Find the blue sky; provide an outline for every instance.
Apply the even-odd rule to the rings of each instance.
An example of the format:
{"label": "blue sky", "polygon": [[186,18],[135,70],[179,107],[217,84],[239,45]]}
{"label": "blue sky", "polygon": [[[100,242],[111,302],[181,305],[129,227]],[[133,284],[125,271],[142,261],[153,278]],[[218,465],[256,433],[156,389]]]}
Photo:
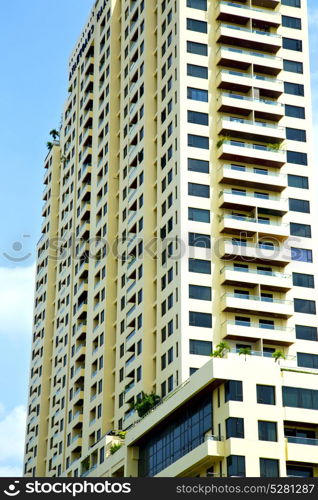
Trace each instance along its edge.
{"label": "blue sky", "polygon": [[[40,234],[41,219],[43,163],[49,131],[59,126],[63,103],[67,89],[67,65],[68,57],[88,16],[93,0],[36,0],[27,2],[23,0],[4,2],[1,7],[2,21],[0,36],[1,46],[5,48],[2,52],[2,76],[0,86],[1,131],[0,135],[1,167],[1,186],[0,207],[2,236],[0,242],[0,378],[0,476],[20,474],[24,439],[24,425],[29,363],[32,316],[35,246]],[[318,44],[318,0],[308,0],[312,57],[311,62],[313,101],[313,109],[318,110],[318,58],[313,56],[313,50]],[[9,257],[22,259],[30,256],[16,265]],[[314,126],[318,138],[318,118]]]}

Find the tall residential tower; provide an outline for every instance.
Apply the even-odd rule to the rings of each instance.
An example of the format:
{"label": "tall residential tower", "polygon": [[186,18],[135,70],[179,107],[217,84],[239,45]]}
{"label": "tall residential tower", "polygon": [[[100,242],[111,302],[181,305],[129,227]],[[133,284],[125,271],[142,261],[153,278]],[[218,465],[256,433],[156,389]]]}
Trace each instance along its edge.
{"label": "tall residential tower", "polygon": [[[207,476],[318,476],[318,357],[315,266],[317,235],[311,117],[310,82],[306,0],[97,0],[69,62],[69,87],[58,141],[53,142],[46,158],[42,236],[37,247],[36,290],[25,460],[25,476]],[[133,405],[152,392],[161,397],[159,406],[144,417]]]}

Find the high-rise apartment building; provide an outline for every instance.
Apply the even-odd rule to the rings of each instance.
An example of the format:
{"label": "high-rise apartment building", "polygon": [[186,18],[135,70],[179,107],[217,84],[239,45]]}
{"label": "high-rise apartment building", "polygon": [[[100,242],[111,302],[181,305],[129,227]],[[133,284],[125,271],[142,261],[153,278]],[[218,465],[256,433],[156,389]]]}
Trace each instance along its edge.
{"label": "high-rise apartment building", "polygon": [[[59,141],[54,142],[46,158],[42,237],[37,246],[37,275],[24,475],[47,476],[318,476],[318,401],[317,274],[315,268],[317,234],[312,138],[306,0],[97,0],[69,62],[69,93],[64,109]],[[158,406],[142,418],[133,405],[154,391],[161,399]]]}

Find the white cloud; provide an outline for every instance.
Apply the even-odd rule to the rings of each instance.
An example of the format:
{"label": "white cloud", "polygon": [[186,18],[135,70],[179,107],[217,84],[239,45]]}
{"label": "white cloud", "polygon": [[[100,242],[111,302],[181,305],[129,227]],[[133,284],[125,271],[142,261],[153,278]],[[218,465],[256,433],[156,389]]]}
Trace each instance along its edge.
{"label": "white cloud", "polygon": [[20,476],[22,473],[22,468],[25,436],[26,416],[26,409],[22,406],[17,406],[8,413],[5,413],[3,409],[0,418],[0,441],[1,445],[0,458],[0,477],[9,476]]}
{"label": "white cloud", "polygon": [[35,266],[21,267],[10,268],[0,267],[0,301],[1,305],[0,312],[0,335],[9,336],[25,335],[31,333],[32,325],[33,306],[34,296],[34,288]]}

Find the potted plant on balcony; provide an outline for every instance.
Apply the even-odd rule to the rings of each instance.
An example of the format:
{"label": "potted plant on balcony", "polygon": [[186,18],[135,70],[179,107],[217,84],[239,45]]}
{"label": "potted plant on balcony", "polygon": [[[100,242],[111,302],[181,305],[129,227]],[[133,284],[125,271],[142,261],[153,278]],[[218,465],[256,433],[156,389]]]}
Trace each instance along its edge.
{"label": "potted plant on balcony", "polygon": [[143,392],[142,393],[142,398],[139,400],[130,404],[130,408],[136,410],[138,414],[139,417],[142,417],[147,413],[155,406],[159,403],[161,399],[160,396],[159,396],[154,393],[147,394]]}
{"label": "potted plant on balcony", "polygon": [[115,454],[122,446],[122,443],[115,443],[110,447],[110,451],[109,449],[111,455]]}
{"label": "potted plant on balcony", "polygon": [[279,350],[276,350],[276,351],[272,353],[272,357],[276,360],[274,361],[279,363],[277,364],[280,364],[280,360],[282,359],[285,360],[286,358],[286,357],[283,351]]}
{"label": "potted plant on balcony", "polygon": [[223,358],[227,352],[228,351],[230,351],[230,346],[227,342],[223,341],[217,345],[215,350],[211,353],[211,357]]}
{"label": "potted plant on balcony", "polygon": [[239,355],[244,355],[245,357],[245,361],[247,360],[247,356],[250,355],[251,355],[251,349],[250,347],[246,347],[244,348],[240,348],[239,351]]}

